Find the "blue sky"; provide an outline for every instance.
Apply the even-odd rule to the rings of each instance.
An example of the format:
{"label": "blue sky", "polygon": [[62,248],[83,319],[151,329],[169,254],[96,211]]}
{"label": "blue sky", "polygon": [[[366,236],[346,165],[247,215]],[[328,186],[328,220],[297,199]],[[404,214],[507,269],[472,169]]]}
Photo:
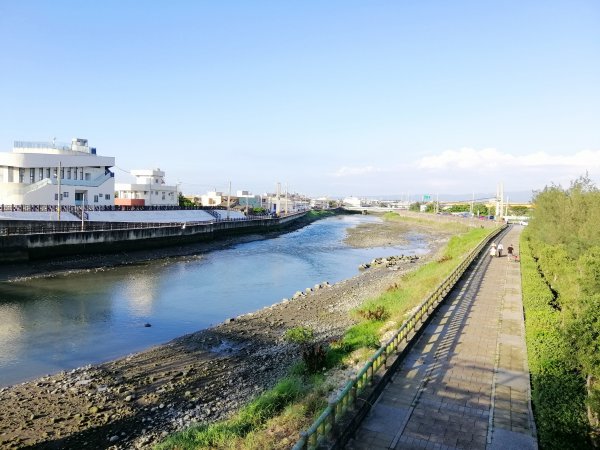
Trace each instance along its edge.
{"label": "blue sky", "polygon": [[[213,187],[224,189],[230,179],[234,189],[272,190],[278,180],[293,190],[313,195],[387,195],[423,192],[495,192],[496,182],[503,181],[507,191],[529,191],[553,182],[565,184],[587,170],[595,181],[600,181],[600,3],[596,1],[306,1],[298,2],[264,1],[75,2],[22,0],[0,2],[0,151],[10,151],[14,140],[70,140],[73,136],[88,138],[101,155],[116,156],[117,166],[125,170],[159,167],[167,172],[168,183],[181,182],[185,193],[201,193]],[[115,169],[119,181],[128,181],[126,172]]]}

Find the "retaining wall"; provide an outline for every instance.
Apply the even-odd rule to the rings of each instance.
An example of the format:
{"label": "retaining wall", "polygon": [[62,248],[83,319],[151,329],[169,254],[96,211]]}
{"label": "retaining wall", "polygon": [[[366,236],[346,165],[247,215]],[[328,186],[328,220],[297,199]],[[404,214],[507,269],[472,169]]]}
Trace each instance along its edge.
{"label": "retaining wall", "polygon": [[[296,220],[304,216],[304,213],[281,218],[271,218],[237,221],[219,221],[203,224],[182,224],[145,228],[135,228],[135,224],[127,224],[126,228],[89,231],[53,232],[8,235],[0,236],[0,263],[52,258],[57,256],[96,253],[113,253],[122,251],[169,246],[203,241],[240,234],[272,231],[293,225]],[[108,229],[112,224],[106,223]]]}

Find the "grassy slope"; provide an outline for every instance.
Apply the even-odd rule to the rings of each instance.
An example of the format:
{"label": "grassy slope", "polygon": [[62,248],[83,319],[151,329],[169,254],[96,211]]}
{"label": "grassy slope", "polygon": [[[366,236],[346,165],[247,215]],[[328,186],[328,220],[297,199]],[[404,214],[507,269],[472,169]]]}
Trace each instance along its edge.
{"label": "grassy slope", "polygon": [[[297,439],[301,430],[307,429],[326,405],[325,398],[328,391],[337,386],[329,386],[324,376],[309,375],[301,363],[290,371],[290,375],[271,390],[264,393],[227,421],[208,425],[195,426],[183,432],[172,435],[156,449],[192,449],[209,448],[254,450],[263,449],[289,449]],[[362,311],[382,305],[386,313],[385,320],[362,320],[350,329],[342,339],[330,347],[327,360],[329,368],[350,361],[365,360],[379,344],[380,336],[386,331],[400,326],[408,313],[431,291],[431,287],[438,285],[491,230],[478,228],[469,230],[455,223],[443,224],[417,219],[418,224],[439,229],[463,232],[451,238],[441,257],[404,276],[398,286],[392,288],[382,295],[366,302],[360,310],[353,312],[360,320]],[[413,224],[415,220],[388,213],[383,217],[387,220],[400,220]]]}

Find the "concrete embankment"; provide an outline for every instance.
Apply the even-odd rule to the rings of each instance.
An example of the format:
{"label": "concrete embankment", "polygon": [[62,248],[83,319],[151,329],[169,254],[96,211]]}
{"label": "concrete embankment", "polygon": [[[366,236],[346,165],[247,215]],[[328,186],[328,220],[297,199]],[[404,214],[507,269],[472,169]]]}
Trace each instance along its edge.
{"label": "concrete embankment", "polygon": [[[101,230],[58,232],[53,231],[23,234],[11,234],[0,236],[0,263],[4,263],[49,258],[58,256],[97,253],[110,253],[192,243],[240,234],[273,231],[292,226],[306,214],[302,213],[279,218],[268,218],[237,221],[219,221],[197,224],[169,224],[153,227],[144,227],[136,223],[122,224],[109,223],[101,224],[95,223],[96,228],[106,228]],[[40,228],[45,225],[51,231],[53,223],[39,223],[35,223]]]}

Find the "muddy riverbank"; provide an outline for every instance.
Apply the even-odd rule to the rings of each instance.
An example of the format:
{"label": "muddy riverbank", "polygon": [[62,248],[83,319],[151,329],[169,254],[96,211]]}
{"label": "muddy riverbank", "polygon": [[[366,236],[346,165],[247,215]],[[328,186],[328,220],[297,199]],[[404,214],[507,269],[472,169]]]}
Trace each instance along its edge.
{"label": "muddy riverbank", "polygon": [[[448,239],[448,234],[421,226],[419,232],[429,234],[430,253],[413,262],[405,261],[393,270],[386,268],[369,269],[350,279],[331,285],[325,282],[310,287],[310,291],[286,300],[253,313],[230,319],[218,326],[181,337],[161,346],[114,361],[49,376],[0,390],[0,448],[147,448],[170,432],[181,429],[193,422],[211,422],[228,416],[251,398],[274,384],[300,356],[296,347],[283,341],[282,336],[287,329],[300,325],[312,327],[319,338],[324,340],[340,336],[352,323],[349,311],[394,284],[403,273],[427,261]],[[401,223],[370,224],[368,233],[359,227],[350,230],[348,240],[353,245],[373,246],[375,242],[400,243],[411,230]]]}

